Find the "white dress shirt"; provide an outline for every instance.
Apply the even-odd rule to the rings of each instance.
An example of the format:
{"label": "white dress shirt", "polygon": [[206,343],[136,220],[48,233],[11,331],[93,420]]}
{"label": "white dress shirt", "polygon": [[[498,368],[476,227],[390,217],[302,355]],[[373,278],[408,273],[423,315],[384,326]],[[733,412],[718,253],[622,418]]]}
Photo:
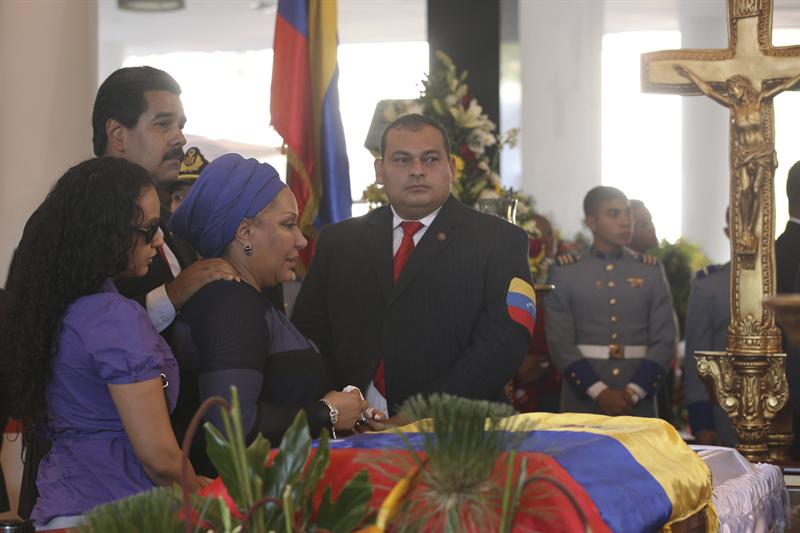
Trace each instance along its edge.
{"label": "white dress shirt", "polygon": [[[161,332],[169,326],[174,320],[176,316],[176,310],[168,296],[165,289],[165,285],[161,285],[148,293],[145,298],[145,304],[150,320],[157,332]],[[164,243],[161,248],[164,254],[168,266],[173,276],[176,277],[180,274],[181,268],[177,258],[170,248]],[[162,230],[159,228],[159,233],[163,236]]]}
{"label": "white dress shirt", "polygon": [[[366,399],[371,406],[388,414],[387,403],[386,399],[374,386],[371,380],[366,391]],[[392,205],[393,221],[393,256],[396,255],[402,241],[404,234],[401,223],[407,221],[399,216]],[[438,209],[417,221],[424,225],[413,236],[414,245],[417,245],[429,227],[434,221],[441,209],[441,205]]]}

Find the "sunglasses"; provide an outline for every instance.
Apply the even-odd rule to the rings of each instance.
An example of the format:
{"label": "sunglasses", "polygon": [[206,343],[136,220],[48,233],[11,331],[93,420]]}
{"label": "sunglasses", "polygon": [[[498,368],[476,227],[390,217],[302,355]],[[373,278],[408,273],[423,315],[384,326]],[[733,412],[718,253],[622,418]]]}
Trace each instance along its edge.
{"label": "sunglasses", "polygon": [[160,219],[156,219],[148,225],[144,227],[138,226],[134,227],[135,230],[141,234],[142,234],[144,239],[147,244],[151,243],[158,231],[160,226]]}

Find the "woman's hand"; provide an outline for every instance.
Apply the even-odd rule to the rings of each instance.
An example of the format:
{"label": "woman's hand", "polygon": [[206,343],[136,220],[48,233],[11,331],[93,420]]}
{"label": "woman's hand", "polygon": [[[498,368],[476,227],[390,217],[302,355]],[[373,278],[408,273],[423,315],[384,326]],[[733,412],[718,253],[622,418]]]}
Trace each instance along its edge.
{"label": "woman's hand", "polygon": [[337,430],[352,430],[363,413],[369,406],[368,402],[361,397],[361,393],[357,388],[348,392],[331,391],[323,397],[328,401],[338,410],[338,420],[334,427]]}

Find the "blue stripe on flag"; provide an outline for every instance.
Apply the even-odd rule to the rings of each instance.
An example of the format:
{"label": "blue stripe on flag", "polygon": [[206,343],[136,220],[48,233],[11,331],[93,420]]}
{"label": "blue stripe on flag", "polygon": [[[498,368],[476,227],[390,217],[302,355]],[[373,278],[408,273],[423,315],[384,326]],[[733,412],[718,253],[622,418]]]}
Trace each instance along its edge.
{"label": "blue stripe on flag", "polygon": [[535,319],[536,313],[535,306],[530,298],[522,294],[514,292],[507,293],[506,301],[507,305],[511,305],[526,311]]}
{"label": "blue stripe on flag", "polygon": [[340,114],[338,90],[338,68],[337,68],[323,99],[320,136],[321,152],[321,185],[322,189],[318,214],[315,225],[318,229],[325,224],[336,222],[351,217],[352,196],[350,187],[349,168],[344,134]]}
{"label": "blue stripe on flag", "polygon": [[308,11],[307,0],[279,0],[278,7],[278,15],[295,28],[299,33],[308,39]]}

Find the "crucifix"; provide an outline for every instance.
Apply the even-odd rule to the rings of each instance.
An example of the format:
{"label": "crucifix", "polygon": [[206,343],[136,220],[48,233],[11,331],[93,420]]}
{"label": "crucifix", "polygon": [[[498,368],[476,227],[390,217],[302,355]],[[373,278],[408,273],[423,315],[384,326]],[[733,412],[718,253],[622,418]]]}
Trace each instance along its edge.
{"label": "crucifix", "polygon": [[791,427],[785,428],[785,415],[775,420],[789,399],[785,373],[785,354],[781,353],[781,333],[775,325],[773,312],[764,302],[764,297],[775,294],[774,233],[774,173],[777,163],[774,145],[773,98],[782,91],[796,89],[800,78],[800,46],[772,47],[772,0],[727,0],[728,30],[728,47],[723,49],[689,49],[652,52],[642,55],[642,90],[646,92],[707,96],[730,110],[730,192],[731,281],[730,292],[731,319],[726,352],[697,352],[698,372],[711,386],[714,397],[733,422],[739,441],[738,449],[751,460],[782,459],[792,438]]}

